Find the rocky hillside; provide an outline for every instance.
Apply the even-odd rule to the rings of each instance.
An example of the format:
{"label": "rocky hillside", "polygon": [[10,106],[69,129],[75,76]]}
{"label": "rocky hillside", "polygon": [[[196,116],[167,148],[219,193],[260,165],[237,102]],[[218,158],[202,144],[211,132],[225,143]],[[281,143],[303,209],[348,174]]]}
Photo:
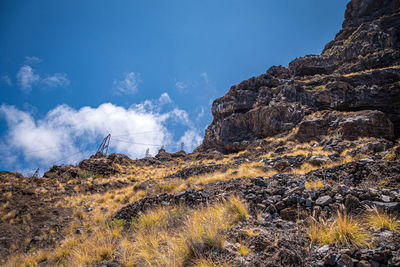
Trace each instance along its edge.
{"label": "rocky hillside", "polygon": [[264,74],[236,85],[223,97],[213,103],[214,120],[207,130],[203,144],[193,153],[188,154],[183,151],[169,153],[161,149],[155,157],[133,160],[121,154],[97,154],[75,165],[54,166],[41,177],[25,177],[18,173],[0,172],[0,264],[6,266],[198,266],[334,266],[341,267],[400,266],[400,15],[400,0],[352,0],[347,6],[343,28],[320,54],[296,59],[287,67],[273,67]]}
{"label": "rocky hillside", "polygon": [[353,0],[348,4],[342,29],[331,42],[326,45],[321,55],[310,55],[293,60],[287,68],[272,66],[266,73],[242,82],[232,87],[226,95],[215,100],[212,106],[213,121],[206,131],[204,142],[199,150],[217,149],[223,152],[234,152],[246,148],[251,141],[290,133],[293,139],[302,142],[337,133],[342,134],[344,138],[353,139],[360,137],[381,137],[391,140],[400,135],[400,0]]}

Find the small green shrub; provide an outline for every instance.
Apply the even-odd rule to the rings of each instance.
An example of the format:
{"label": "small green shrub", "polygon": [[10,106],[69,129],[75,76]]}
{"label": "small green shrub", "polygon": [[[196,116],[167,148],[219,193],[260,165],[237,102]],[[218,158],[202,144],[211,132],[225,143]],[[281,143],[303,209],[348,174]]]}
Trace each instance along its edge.
{"label": "small green shrub", "polygon": [[332,138],[341,139],[342,139],[343,133],[339,132],[335,132],[337,133],[333,133],[331,136]]}
{"label": "small green shrub", "polygon": [[92,171],[82,170],[80,171],[78,171],[78,177],[82,179],[86,179],[92,177],[96,176],[95,175]]}
{"label": "small green shrub", "polygon": [[155,189],[156,192],[159,193],[170,192],[175,189],[178,185],[175,183],[170,183],[168,184],[158,184]]}
{"label": "small green shrub", "polygon": [[110,221],[109,226],[112,228],[120,228],[124,227],[127,222],[125,221],[127,220],[122,219],[118,219],[114,218],[114,219]]}

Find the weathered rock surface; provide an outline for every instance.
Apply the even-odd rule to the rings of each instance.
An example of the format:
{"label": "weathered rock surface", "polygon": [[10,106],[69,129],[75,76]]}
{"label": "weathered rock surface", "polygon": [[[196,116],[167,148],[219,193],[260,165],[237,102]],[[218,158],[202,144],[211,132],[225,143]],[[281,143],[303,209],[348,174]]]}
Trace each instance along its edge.
{"label": "weathered rock surface", "polygon": [[[251,141],[284,133],[295,130],[295,137],[302,141],[336,132],[342,133],[344,138],[355,138],[359,136],[394,138],[400,135],[400,0],[358,0],[348,3],[342,29],[331,42],[327,44],[321,55],[310,55],[293,60],[287,68],[280,66],[271,67],[266,73],[234,85],[225,96],[215,100],[212,106],[213,121],[206,130],[204,141],[197,151],[216,149],[225,152],[231,152],[241,150],[247,147]],[[319,115],[322,110],[323,118],[310,119],[315,113]]]}

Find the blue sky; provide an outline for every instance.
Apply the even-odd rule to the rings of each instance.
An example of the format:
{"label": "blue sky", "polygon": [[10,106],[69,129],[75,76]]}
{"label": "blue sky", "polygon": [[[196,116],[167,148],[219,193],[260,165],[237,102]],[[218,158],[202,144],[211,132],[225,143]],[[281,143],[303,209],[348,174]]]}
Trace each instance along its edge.
{"label": "blue sky", "polygon": [[143,157],[147,146],[153,155],[161,144],[171,151],[177,150],[182,140],[187,150],[191,150],[198,145],[204,135],[205,127],[212,121],[211,104],[214,99],[224,95],[233,84],[265,72],[272,65],[286,65],[294,58],[308,54],[319,54],[327,42],[332,40],[341,27],[347,0],[324,1],[316,0],[293,1],[245,0],[179,0],[114,1],[94,0],[81,1],[75,0],[23,0],[19,1],[3,0],[0,4],[0,106],[0,170],[18,170],[25,172],[39,167],[44,170],[53,164],[75,163],[96,151],[103,137],[110,131],[112,136],[110,152],[122,152],[133,158]]}

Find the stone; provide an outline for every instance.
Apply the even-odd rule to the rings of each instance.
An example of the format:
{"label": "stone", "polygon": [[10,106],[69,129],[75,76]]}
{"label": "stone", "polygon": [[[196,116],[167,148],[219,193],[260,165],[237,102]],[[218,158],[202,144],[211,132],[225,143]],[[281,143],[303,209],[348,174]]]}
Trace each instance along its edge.
{"label": "stone", "polygon": [[261,177],[257,177],[254,182],[255,184],[255,185],[263,187],[267,187],[268,185],[267,181],[266,181]]}
{"label": "stone", "polygon": [[325,245],[323,246],[318,249],[317,248],[317,253],[324,254],[329,251],[330,248],[329,245]]}
{"label": "stone", "polygon": [[335,198],[335,201],[339,203],[343,202],[344,199],[342,195],[340,194],[336,194],[334,198]]}
{"label": "stone", "polygon": [[382,195],[381,198],[382,201],[385,202],[391,202],[392,200],[392,198],[391,197],[386,195]]}
{"label": "stone", "polygon": [[359,261],[356,265],[356,267],[371,267],[371,265],[368,261],[364,260]]}
{"label": "stone", "polygon": [[286,206],[284,202],[283,201],[279,201],[281,202],[276,203],[275,206],[277,210],[281,210],[285,208]]}
{"label": "stone", "polygon": [[350,189],[348,186],[344,185],[340,185],[340,190],[341,188],[342,195],[347,195],[345,194],[349,193]]}
{"label": "stone", "polygon": [[312,200],[309,198],[308,197],[305,201],[305,206],[308,207],[312,207]]}
{"label": "stone", "polygon": [[332,203],[332,198],[329,196],[326,195],[324,196],[319,197],[316,201],[316,205],[323,206],[330,205],[328,204]]}
{"label": "stone", "polygon": [[341,255],[340,254],[332,253],[330,254],[329,254],[325,257],[324,262],[325,264],[329,266],[333,266],[336,265],[337,262]]}
{"label": "stone", "polygon": [[250,193],[246,195],[245,194],[245,198],[248,200],[252,200],[256,198],[257,197],[254,193]]}
{"label": "stone", "polygon": [[336,266],[341,267],[354,267],[354,264],[352,258],[346,254],[342,254],[339,260],[337,261]]}
{"label": "stone", "polygon": [[366,205],[370,207],[376,207],[379,209],[385,210],[399,214],[400,212],[400,202],[382,202],[365,200],[361,202],[361,204]]}
{"label": "stone", "polygon": [[356,210],[360,205],[360,202],[357,197],[353,196],[355,195],[347,194],[344,200],[344,204],[347,210],[350,211]]}
{"label": "stone", "polygon": [[273,205],[268,206],[267,211],[271,214],[273,214],[277,212],[277,210],[275,206],[276,205],[271,204]]}

